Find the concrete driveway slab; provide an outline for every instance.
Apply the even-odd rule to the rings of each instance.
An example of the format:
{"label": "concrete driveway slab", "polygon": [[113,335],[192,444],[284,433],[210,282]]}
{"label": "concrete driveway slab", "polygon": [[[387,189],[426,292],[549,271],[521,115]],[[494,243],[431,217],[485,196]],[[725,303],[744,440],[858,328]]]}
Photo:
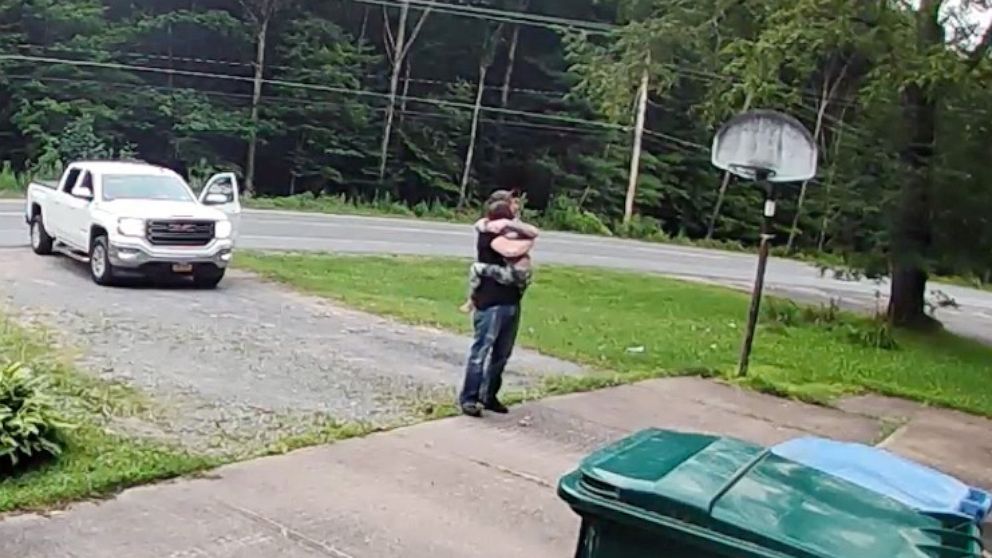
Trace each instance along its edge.
{"label": "concrete driveway slab", "polygon": [[501,557],[544,558],[572,556],[579,520],[555,495],[556,480],[593,449],[646,426],[723,432],[765,444],[808,432],[848,439],[857,434],[870,439],[880,423],[876,420],[783,401],[702,380],[670,379],[532,403],[516,408],[510,416],[489,416],[482,420],[454,418],[219,469],[210,477],[130,490],[110,502],[79,505],[50,517],[24,516],[0,521],[0,555],[27,558],[186,558],[256,557],[415,558]]}

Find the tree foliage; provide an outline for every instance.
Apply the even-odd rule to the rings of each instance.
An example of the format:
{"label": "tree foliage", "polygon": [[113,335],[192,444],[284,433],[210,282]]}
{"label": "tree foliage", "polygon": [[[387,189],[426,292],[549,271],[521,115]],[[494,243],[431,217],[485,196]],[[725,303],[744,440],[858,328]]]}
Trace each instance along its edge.
{"label": "tree foliage", "polygon": [[[71,158],[129,154],[197,176],[221,168],[245,171],[249,143],[256,143],[255,186],[260,195],[341,194],[358,199],[456,205],[464,178],[469,200],[480,200],[496,187],[522,188],[532,207],[581,221],[573,228],[607,227],[626,235],[707,236],[712,211],[719,205],[713,237],[748,244],[757,239],[761,197],[747,184],[723,178],[709,163],[708,146],[716,126],[747,107],[789,111],[814,131],[822,153],[817,181],[785,188],[775,232],[795,250],[833,252],[864,269],[894,276],[895,320],[910,323],[921,317],[926,279],[932,273],[971,275],[988,279],[992,268],[992,195],[987,171],[992,123],[992,33],[975,18],[985,7],[980,0],[861,1],[855,0],[449,0],[451,7],[425,14],[422,6],[411,5],[405,28],[406,51],[398,57],[399,8],[352,1],[192,0],[137,3],[118,0],[0,0],[0,159],[23,171]],[[620,228],[629,169],[635,96],[645,68],[649,71],[650,95],[634,224]],[[449,13],[482,8],[557,17],[564,27],[533,24],[520,18],[488,20]],[[257,119],[252,110],[262,22],[265,30]],[[575,20],[595,23],[579,31],[564,24]],[[384,142],[385,120],[392,111],[389,142]]]}

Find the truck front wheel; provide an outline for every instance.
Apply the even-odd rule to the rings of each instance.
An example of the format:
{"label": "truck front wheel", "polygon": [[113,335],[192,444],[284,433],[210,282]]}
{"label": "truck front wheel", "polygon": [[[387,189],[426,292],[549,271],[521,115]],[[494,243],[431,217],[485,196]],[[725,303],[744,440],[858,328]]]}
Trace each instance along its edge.
{"label": "truck front wheel", "polygon": [[194,284],[197,288],[204,289],[215,289],[225,276],[225,269],[206,265],[199,268],[194,271]]}
{"label": "truck front wheel", "polygon": [[54,239],[48,234],[45,228],[40,214],[36,214],[32,218],[30,225],[31,244],[34,252],[39,255],[48,255],[52,254],[53,250]]}
{"label": "truck front wheel", "polygon": [[89,258],[91,276],[95,283],[105,286],[114,285],[114,270],[110,261],[108,240],[106,236],[101,235],[93,239],[90,250]]}

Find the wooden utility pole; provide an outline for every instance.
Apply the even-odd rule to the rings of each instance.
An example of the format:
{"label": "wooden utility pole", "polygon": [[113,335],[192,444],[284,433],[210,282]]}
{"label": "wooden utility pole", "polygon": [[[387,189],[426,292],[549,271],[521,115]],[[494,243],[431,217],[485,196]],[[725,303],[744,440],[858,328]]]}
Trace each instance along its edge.
{"label": "wooden utility pole", "polygon": [[251,122],[245,178],[245,192],[250,196],[255,194],[255,172],[257,152],[259,113],[262,92],[267,34],[271,16],[267,15],[261,18],[257,39],[257,48],[250,119]]}
{"label": "wooden utility pole", "polygon": [[629,224],[632,218],[639,176],[639,171],[642,147],[643,133],[644,132],[649,88],[649,59],[645,63],[637,98],[637,111],[635,123],[633,149],[630,168],[628,189],[626,194],[623,224]]}

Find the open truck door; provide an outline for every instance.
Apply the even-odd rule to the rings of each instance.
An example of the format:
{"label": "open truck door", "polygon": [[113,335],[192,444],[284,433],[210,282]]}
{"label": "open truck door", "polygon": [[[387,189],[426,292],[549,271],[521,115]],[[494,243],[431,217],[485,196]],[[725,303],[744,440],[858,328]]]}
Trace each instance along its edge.
{"label": "open truck door", "polygon": [[237,238],[240,228],[242,208],[240,200],[240,191],[237,176],[233,173],[227,172],[214,175],[208,180],[200,194],[200,203],[206,206],[212,207],[226,213],[232,224],[232,238]]}

